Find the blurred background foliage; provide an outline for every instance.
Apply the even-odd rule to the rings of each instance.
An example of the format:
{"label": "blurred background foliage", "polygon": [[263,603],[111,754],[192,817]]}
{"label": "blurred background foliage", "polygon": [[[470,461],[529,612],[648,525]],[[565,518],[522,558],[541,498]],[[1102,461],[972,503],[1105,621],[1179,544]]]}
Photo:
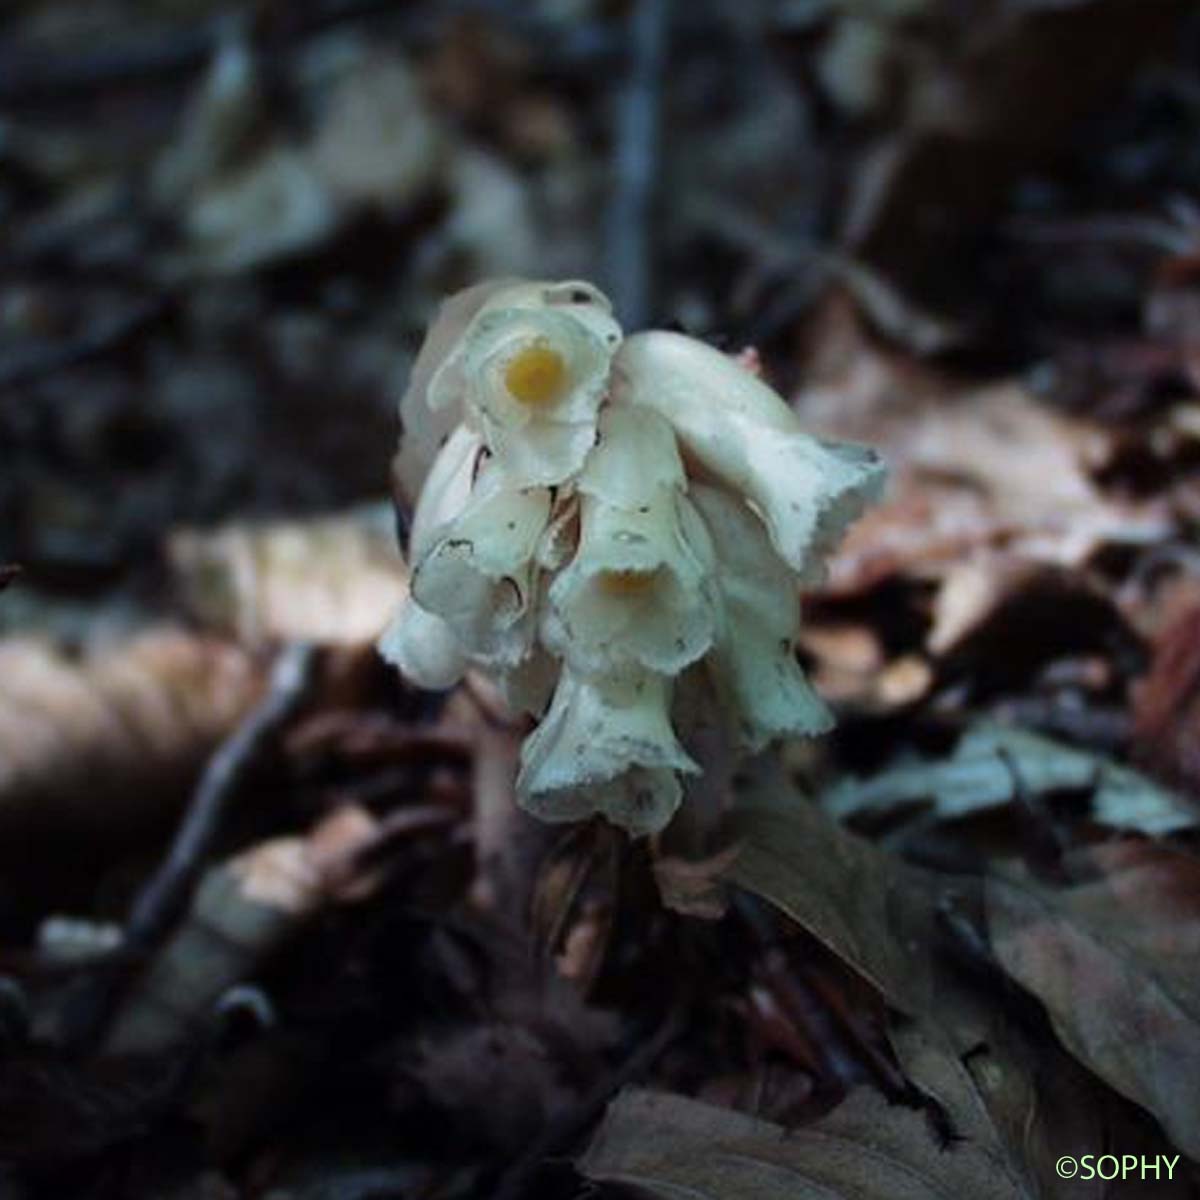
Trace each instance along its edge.
{"label": "blurred background foliage", "polygon": [[0,35],[0,557],[24,564],[28,584],[70,596],[127,582],[154,559],[166,529],[247,512],[307,512],[382,494],[395,427],[393,408],[415,346],[441,295],[483,276],[511,273],[595,278],[610,288],[628,324],[671,323],[732,346],[756,343],[786,386],[803,376],[802,335],[832,291],[849,291],[867,323],[897,346],[989,372],[1038,368],[1067,392],[1088,364],[1053,373],[1072,346],[1140,326],[1150,278],[1165,259],[1191,253],[1200,170],[1200,93],[1193,73],[1200,23],[1181,0],[760,0],[631,6],[594,0],[393,4],[359,0],[242,4],[44,0],[6,5]]}

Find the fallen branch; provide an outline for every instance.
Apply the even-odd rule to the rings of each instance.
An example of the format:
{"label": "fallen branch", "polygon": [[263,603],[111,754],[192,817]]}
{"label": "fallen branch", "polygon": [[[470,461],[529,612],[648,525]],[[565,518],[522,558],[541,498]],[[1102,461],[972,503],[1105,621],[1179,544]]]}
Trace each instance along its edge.
{"label": "fallen branch", "polygon": [[135,951],[151,947],[187,900],[226,811],[251,763],[258,757],[264,745],[293,713],[308,684],[314,651],[308,645],[289,646],[281,654],[273,670],[266,697],[209,761],[165,861],[136,898],[126,929],[126,946]]}
{"label": "fallen branch", "polygon": [[190,901],[208,853],[249,766],[292,713],[305,692],[315,651],[300,643],[284,649],[274,666],[265,698],[210,758],[164,861],[137,896],[128,919],[120,960],[113,969],[97,975],[68,1020],[67,1039],[77,1044],[91,1042],[106,1024],[129,973],[146,960],[172,923]]}

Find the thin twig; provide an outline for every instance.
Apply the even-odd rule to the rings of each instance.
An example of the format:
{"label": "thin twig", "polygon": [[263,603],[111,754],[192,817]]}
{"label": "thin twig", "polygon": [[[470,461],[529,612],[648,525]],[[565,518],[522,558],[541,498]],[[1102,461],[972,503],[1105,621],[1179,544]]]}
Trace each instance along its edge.
{"label": "thin twig", "polygon": [[126,927],[125,944],[136,950],[151,947],[186,903],[223,818],[248,769],[266,743],[294,711],[307,685],[314,654],[311,645],[295,644],[282,651],[273,669],[267,695],[209,760],[164,862],[136,898]]}
{"label": "thin twig", "polygon": [[551,1121],[528,1149],[505,1171],[492,1200],[520,1200],[541,1164],[554,1155],[560,1153],[597,1120],[612,1097],[622,1087],[645,1073],[680,1034],[684,1024],[684,1008],[680,1006],[672,1010],[656,1032],[611,1073],[603,1079],[574,1106],[555,1120]]}
{"label": "thin twig", "polygon": [[608,281],[617,311],[632,329],[644,327],[652,316],[653,222],[660,150],[661,95],[669,44],[670,0],[639,0],[632,8],[628,38],[631,46],[628,75],[618,101],[615,142],[614,183],[608,230]]}
{"label": "thin twig", "polygon": [[119,961],[92,981],[92,985],[79,997],[67,1020],[66,1040],[78,1045],[90,1044],[100,1033],[113,1012],[119,994],[129,974],[143,963],[189,900],[225,814],[252,763],[297,707],[307,685],[314,657],[313,647],[298,643],[283,650],[274,665],[266,696],[210,758],[164,861],[136,897],[127,922]]}

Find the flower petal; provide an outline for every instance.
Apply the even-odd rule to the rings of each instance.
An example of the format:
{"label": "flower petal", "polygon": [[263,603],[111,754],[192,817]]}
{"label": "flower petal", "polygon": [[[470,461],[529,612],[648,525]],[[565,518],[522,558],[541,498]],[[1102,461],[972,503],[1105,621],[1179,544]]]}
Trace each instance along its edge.
{"label": "flower petal", "polygon": [[404,602],[377,642],[377,649],[385,660],[399,669],[406,679],[419,687],[431,690],[441,690],[454,686],[463,676],[467,663],[457,638],[445,621],[422,608],[410,595]]}
{"label": "flower petal", "polygon": [[[439,617],[421,607],[412,596],[411,590],[376,644],[382,657],[397,668],[412,683],[435,691],[449,687],[460,681],[467,662],[461,645],[448,625]],[[416,507],[409,536],[409,565],[422,560],[442,529],[460,514],[469,500],[482,443],[479,436],[460,425],[452,432],[434,460]]]}
{"label": "flower petal", "polygon": [[488,445],[508,472],[521,483],[561,483],[580,468],[594,441],[597,410],[607,391],[611,349],[586,324],[558,309],[506,308],[481,312],[465,339],[466,404],[471,419],[483,432]]}
{"label": "flower petal", "polygon": [[582,820],[599,813],[632,836],[655,834],[665,828],[678,808],[682,797],[682,789],[676,774],[672,770],[635,767],[610,781],[528,796],[521,801],[523,807],[538,818],[551,822]]}
{"label": "flower petal", "polygon": [[[489,300],[507,291],[528,286],[524,280],[502,279],[481,283],[459,292],[443,301],[412,366],[407,387],[400,402],[401,442],[392,470],[402,498],[410,507],[415,506],[438,449],[463,416],[463,404],[453,402],[453,394],[461,395],[466,385],[461,373],[461,350],[463,338],[472,321]],[[429,403],[430,382],[445,362],[453,358],[459,359],[459,365],[449,372],[445,384],[450,400],[435,411]]]}
{"label": "flower petal", "polygon": [[702,656],[714,642],[718,609],[711,578],[703,560],[706,547],[688,542],[680,517],[687,502],[679,493],[660,487],[637,509],[616,508],[590,495],[583,495],[580,546],[573,561],[552,583],[542,636],[547,645],[579,670],[602,672],[633,663],[671,675]]}
{"label": "flower petal", "polygon": [[613,506],[635,510],[652,498],[658,488],[682,489],[686,483],[683,466],[671,426],[650,409],[613,405],[605,409],[599,419],[599,437],[585,464],[577,482],[578,491],[598,498]]}
{"label": "flower petal", "polygon": [[542,795],[615,780],[632,767],[692,771],[700,770],[676,740],[669,718],[671,680],[646,671],[631,671],[604,677],[587,677],[564,666],[548,713],[522,747],[522,764],[517,786],[518,794],[527,805]]}
{"label": "flower petal", "polygon": [[592,422],[563,423],[548,421],[532,421],[517,431],[495,424],[485,417],[482,423],[485,437],[490,448],[514,480],[526,485],[553,486],[568,480],[584,461],[595,440],[595,426]]}
{"label": "flower petal", "polygon": [[549,516],[551,496],[547,489],[513,489],[501,470],[493,466],[483,473],[467,506],[456,520],[443,528],[440,537],[415,567],[411,584],[413,595],[424,608],[443,618],[461,641],[468,655],[485,664],[514,665],[529,652],[533,635],[536,577],[535,553]]}
{"label": "flower petal", "polygon": [[886,471],[874,450],[856,445],[823,441],[806,435],[782,398],[728,356],[696,340],[671,332],[648,332],[626,339],[614,361],[613,396],[617,401],[644,406],[660,414],[673,426],[687,454],[732,489],[743,493],[761,513],[777,551],[806,583],[820,578],[824,557],[846,528],[880,492]]}
{"label": "flower petal", "polygon": [[588,327],[595,336],[613,352],[621,342],[622,330],[612,313],[612,306],[607,296],[591,283],[577,279],[555,283],[543,283],[539,285],[541,302],[547,307],[568,314]]}
{"label": "flower petal", "polygon": [[450,435],[434,460],[416,506],[409,535],[408,558],[411,565],[423,558],[444,527],[461,513],[469,501],[483,444],[479,435],[460,425]]}
{"label": "flower petal", "polygon": [[467,385],[463,360],[467,335],[478,315],[496,308],[551,308],[583,324],[612,352],[620,342],[621,331],[612,314],[610,301],[595,286],[582,281],[543,282],[508,278],[479,283],[444,300],[413,364],[400,406],[402,436],[393,471],[402,498],[410,507],[414,505],[437,449],[451,429],[465,417]]}
{"label": "flower petal", "polygon": [[718,564],[716,574],[723,601],[724,617],[721,633],[707,662],[717,689],[733,719],[740,743],[750,752],[757,752],[773,739],[784,735],[813,735],[825,732],[834,724],[828,709],[806,679],[795,657],[795,638],[799,627],[800,609],[797,578],[777,556],[760,519],[740,500],[714,488],[695,484],[690,494],[709,529]]}

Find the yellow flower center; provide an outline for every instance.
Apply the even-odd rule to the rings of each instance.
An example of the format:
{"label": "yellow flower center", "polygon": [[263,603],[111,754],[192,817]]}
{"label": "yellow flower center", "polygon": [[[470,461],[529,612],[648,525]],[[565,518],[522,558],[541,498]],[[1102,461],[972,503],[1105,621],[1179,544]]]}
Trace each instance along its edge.
{"label": "yellow flower center", "polygon": [[521,403],[533,408],[551,407],[562,399],[568,380],[568,373],[563,357],[555,350],[544,344],[533,344],[519,351],[506,366],[504,376],[505,385],[512,396]]}
{"label": "yellow flower center", "polygon": [[608,595],[620,597],[630,597],[639,596],[650,590],[655,581],[657,572],[628,569],[626,570],[612,570],[601,572],[598,577],[600,587]]}

